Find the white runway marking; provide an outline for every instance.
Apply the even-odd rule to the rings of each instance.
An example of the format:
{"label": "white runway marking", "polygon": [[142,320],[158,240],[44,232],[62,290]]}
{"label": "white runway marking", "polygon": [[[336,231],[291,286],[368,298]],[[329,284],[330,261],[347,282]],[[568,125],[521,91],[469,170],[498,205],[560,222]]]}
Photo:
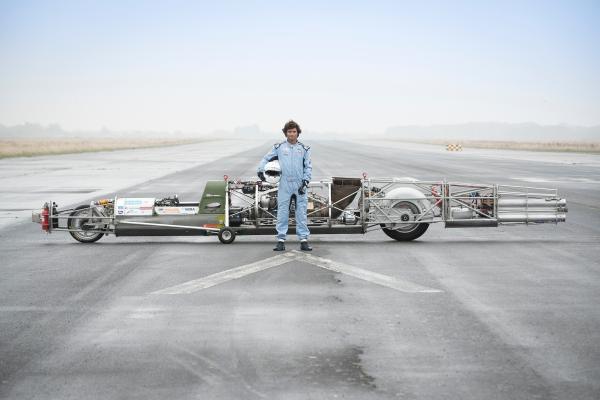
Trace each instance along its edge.
{"label": "white runway marking", "polygon": [[249,264],[227,270],[202,278],[194,280],[178,285],[154,292],[151,294],[188,294],[239,278],[261,271],[284,264],[292,260],[288,254],[278,255]]}
{"label": "white runway marking", "polygon": [[407,293],[438,293],[442,292],[441,290],[433,289],[404,280],[370,271],[309,254],[295,250],[290,252],[260,260],[253,263],[234,268],[168,288],[153,292],[150,294],[189,294],[223,283],[243,277],[251,274],[282,265],[292,261],[298,261],[336,272],[341,273],[379,285]]}
{"label": "white runway marking", "polygon": [[404,280],[370,271],[349,265],[304,253],[296,251],[296,259],[322,268],[341,273],[376,284],[397,290],[402,292],[413,293],[436,293],[443,291],[434,289],[423,286]]}

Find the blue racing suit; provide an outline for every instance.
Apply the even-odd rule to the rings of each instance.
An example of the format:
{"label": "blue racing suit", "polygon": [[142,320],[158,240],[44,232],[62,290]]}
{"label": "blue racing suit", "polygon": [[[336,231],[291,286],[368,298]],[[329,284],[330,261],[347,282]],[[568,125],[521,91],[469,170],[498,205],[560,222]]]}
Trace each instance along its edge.
{"label": "blue racing suit", "polygon": [[264,156],[259,165],[257,172],[264,172],[265,165],[270,161],[278,159],[281,169],[281,176],[278,188],[277,209],[277,223],[276,227],[278,240],[285,240],[287,235],[289,219],[289,208],[292,195],[296,195],[296,206],[295,213],[297,237],[301,240],[307,240],[310,233],[307,224],[307,191],[302,195],[298,194],[298,190],[303,184],[304,179],[310,182],[312,170],[310,147],[298,142],[295,145],[285,141],[274,145],[270,152]]}

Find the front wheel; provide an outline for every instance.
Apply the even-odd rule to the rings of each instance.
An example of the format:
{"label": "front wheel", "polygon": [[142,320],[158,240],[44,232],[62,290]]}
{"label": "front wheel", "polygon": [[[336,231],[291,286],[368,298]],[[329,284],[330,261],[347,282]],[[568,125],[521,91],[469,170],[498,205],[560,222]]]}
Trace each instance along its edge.
{"label": "front wheel", "polygon": [[92,243],[98,241],[105,233],[92,232],[88,232],[88,230],[98,230],[94,225],[98,222],[103,220],[94,220],[92,216],[90,219],[82,217],[88,217],[91,210],[89,206],[83,205],[75,208],[75,209],[70,215],[70,217],[80,217],[78,218],[68,218],[68,227],[70,235],[76,240],[83,243]]}
{"label": "front wheel", "polygon": [[218,238],[220,242],[224,244],[228,244],[232,243],[235,239],[235,232],[231,229],[226,227],[219,230],[218,234]]}

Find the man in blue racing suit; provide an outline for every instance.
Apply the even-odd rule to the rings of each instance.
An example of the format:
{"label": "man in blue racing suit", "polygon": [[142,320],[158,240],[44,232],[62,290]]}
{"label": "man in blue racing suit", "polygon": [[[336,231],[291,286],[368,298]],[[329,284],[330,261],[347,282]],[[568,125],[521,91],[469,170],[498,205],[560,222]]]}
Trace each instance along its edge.
{"label": "man in blue racing suit", "polygon": [[281,175],[278,189],[277,208],[277,246],[272,250],[279,251],[285,250],[285,244],[288,228],[290,202],[294,195],[296,199],[295,214],[297,235],[301,243],[301,250],[311,252],[312,248],[308,242],[309,230],[307,226],[307,188],[311,178],[312,167],[310,147],[303,144],[297,140],[301,130],[300,126],[291,119],[285,125],[282,130],[288,140],[274,145],[270,152],[264,156],[259,165],[257,175],[261,180],[265,182],[264,168],[268,162],[278,159],[281,169]]}

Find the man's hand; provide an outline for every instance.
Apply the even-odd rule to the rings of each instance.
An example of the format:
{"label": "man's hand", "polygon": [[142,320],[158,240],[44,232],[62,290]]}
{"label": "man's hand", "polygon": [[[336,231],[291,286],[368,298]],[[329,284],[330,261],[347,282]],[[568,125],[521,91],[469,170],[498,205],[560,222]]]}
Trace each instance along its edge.
{"label": "man's hand", "polygon": [[303,180],[303,184],[302,185],[298,190],[298,194],[303,195],[306,193],[306,190],[308,186],[309,182],[308,180]]}
{"label": "man's hand", "polygon": [[262,181],[266,181],[266,178],[264,172],[260,171],[257,174],[259,179]]}

